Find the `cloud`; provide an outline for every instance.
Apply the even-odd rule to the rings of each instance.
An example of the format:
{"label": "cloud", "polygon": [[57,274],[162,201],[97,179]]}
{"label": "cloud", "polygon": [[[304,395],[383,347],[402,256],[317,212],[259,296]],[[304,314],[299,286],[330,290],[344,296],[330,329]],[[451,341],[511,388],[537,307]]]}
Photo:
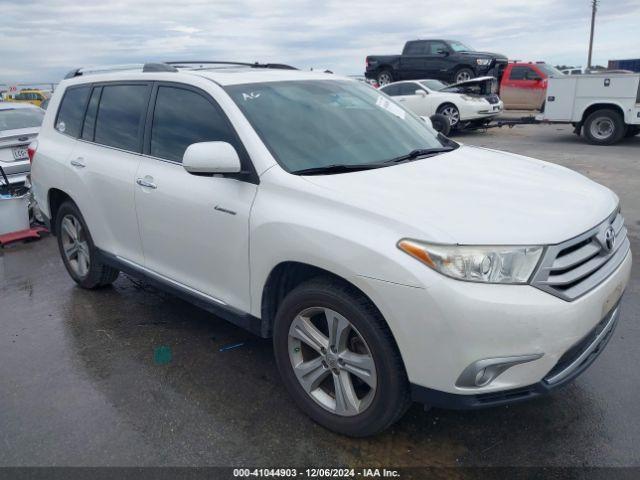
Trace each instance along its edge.
{"label": "cloud", "polygon": [[[554,63],[585,65],[589,32],[590,9],[588,1],[562,0],[497,0],[481,2],[474,0],[441,1],[425,0],[398,0],[394,2],[369,0],[271,0],[192,0],[180,2],[176,0],[113,0],[73,2],[66,0],[24,0],[20,2],[0,0],[1,19],[0,28],[0,83],[46,81],[57,81],[68,71],[79,66],[170,60],[213,59],[288,63],[303,68],[329,68],[337,73],[358,74],[364,70],[364,59],[367,54],[399,53],[406,39],[436,37],[455,38],[482,50],[495,51],[521,60],[544,60]],[[613,58],[638,57],[637,43],[628,40],[637,37],[637,26],[640,20],[640,3],[635,0],[602,0],[598,15],[593,59],[602,64]]]}

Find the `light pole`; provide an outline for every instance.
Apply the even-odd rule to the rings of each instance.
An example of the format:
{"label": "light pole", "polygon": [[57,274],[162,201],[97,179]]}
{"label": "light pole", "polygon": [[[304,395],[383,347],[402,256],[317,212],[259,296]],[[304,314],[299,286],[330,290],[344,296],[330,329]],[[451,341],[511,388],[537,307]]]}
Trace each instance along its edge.
{"label": "light pole", "polygon": [[594,32],[595,18],[597,9],[598,1],[600,0],[592,0],[592,9],[591,26],[590,35],[589,48],[588,57],[587,68],[591,68],[592,64],[592,54],[593,44]]}

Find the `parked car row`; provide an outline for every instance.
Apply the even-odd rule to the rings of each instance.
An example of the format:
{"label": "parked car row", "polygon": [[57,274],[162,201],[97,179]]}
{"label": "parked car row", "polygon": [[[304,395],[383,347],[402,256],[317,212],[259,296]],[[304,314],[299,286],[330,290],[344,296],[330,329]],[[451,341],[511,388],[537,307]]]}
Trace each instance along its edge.
{"label": "parked car row", "polygon": [[503,103],[495,93],[495,79],[491,77],[482,77],[449,85],[435,79],[402,81],[392,83],[381,87],[381,91],[394,98],[417,115],[430,117],[435,114],[444,115],[448,120],[452,129],[464,128],[471,125],[478,126],[486,124],[502,112],[503,108]]}
{"label": "parked car row", "polygon": [[24,184],[30,170],[30,166],[27,149],[29,144],[36,138],[44,117],[44,111],[30,103],[0,102],[0,166],[11,184],[16,185]]}

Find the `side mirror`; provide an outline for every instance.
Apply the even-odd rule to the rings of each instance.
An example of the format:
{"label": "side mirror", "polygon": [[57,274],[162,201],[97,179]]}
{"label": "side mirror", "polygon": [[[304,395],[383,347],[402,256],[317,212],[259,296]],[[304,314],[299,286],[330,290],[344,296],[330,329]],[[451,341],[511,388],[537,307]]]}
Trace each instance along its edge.
{"label": "side mirror", "polygon": [[415,90],[414,94],[421,97],[426,97],[428,93],[421,89],[416,89],[418,90]]}
{"label": "side mirror", "polygon": [[202,142],[189,145],[184,154],[182,164],[184,169],[190,173],[210,174],[239,173],[241,169],[240,159],[234,147],[229,143],[217,141],[211,142]]}
{"label": "side mirror", "polygon": [[447,56],[449,55],[449,52],[447,50],[443,49],[438,49],[437,52],[438,55]]}
{"label": "side mirror", "polygon": [[542,77],[537,74],[533,73],[531,73],[527,75],[527,79],[530,80],[534,81],[538,81],[542,80]]}

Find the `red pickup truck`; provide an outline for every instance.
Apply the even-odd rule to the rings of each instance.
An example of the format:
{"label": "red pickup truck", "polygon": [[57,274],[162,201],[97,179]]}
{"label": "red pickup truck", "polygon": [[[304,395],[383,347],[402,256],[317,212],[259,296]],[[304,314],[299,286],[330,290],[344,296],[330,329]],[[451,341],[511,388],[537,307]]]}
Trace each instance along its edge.
{"label": "red pickup truck", "polygon": [[547,78],[551,76],[563,76],[562,72],[550,65],[543,62],[509,62],[504,71],[501,78],[499,88],[499,95],[506,109],[542,110],[546,96],[547,82]]}

